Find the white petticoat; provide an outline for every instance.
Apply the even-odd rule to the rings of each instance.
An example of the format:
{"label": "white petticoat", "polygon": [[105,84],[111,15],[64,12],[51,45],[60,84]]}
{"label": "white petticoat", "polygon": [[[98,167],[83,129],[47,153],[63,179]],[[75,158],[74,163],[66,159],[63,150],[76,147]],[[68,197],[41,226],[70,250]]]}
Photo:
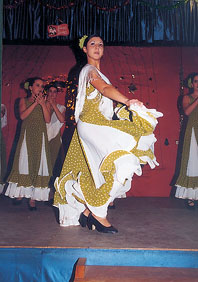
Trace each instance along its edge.
{"label": "white petticoat", "polygon": [[[49,187],[32,187],[34,186],[28,187],[18,186],[18,183],[8,182],[8,185],[6,190],[5,195],[10,197],[11,198],[16,198],[21,197],[30,198],[34,200],[41,201],[48,201],[49,197],[50,189]],[[29,173],[27,144],[26,143],[26,131],[25,133],[20,152],[19,161],[19,173],[24,175],[28,175]],[[42,144],[41,155],[41,159],[40,164],[38,175],[43,176],[49,176],[49,172],[48,170],[46,154],[45,145],[45,138],[43,133]]]}
{"label": "white petticoat", "polygon": [[49,198],[50,188],[46,187],[47,188],[32,187],[34,186],[30,187],[17,186],[17,183],[15,183],[9,182],[8,186],[6,190],[5,195],[10,197],[11,198],[20,198],[18,197],[31,198],[32,200],[41,201],[48,201]]}

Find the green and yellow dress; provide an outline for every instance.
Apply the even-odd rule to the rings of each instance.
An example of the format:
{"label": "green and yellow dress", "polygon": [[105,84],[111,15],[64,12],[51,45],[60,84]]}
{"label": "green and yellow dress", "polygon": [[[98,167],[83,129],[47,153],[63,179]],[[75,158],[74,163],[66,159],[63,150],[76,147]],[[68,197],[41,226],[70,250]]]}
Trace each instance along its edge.
{"label": "green and yellow dress", "polygon": [[1,148],[0,165],[0,169],[1,167],[0,174],[0,195],[3,192],[5,183],[5,179],[7,167],[6,156],[6,145],[3,134],[2,129],[7,126],[7,110],[5,105],[3,104],[1,104],[1,144]]}
{"label": "green and yellow dress", "polygon": [[[54,177],[60,175],[60,172],[64,159],[63,155],[64,153],[62,146],[62,140],[61,133],[61,129],[64,123],[61,123],[57,117],[55,111],[53,111],[51,117],[51,122],[46,124],[47,128],[47,132],[49,144],[51,159],[53,174]],[[65,106],[58,104],[57,103],[57,107],[62,114],[66,109]]]}
{"label": "green and yellow dress", "polygon": [[[175,197],[180,198],[187,199],[198,200],[198,108],[196,107],[190,115],[189,114],[185,132],[183,145],[180,172],[178,178],[176,182],[176,188],[177,186]],[[190,96],[191,103],[195,102],[194,101],[194,97]]]}
{"label": "green and yellow dress", "polygon": [[153,133],[155,127],[157,123],[156,117],[163,116],[158,112],[134,105],[129,112],[125,107],[121,105],[116,108],[115,112],[119,120],[112,120],[114,112],[112,101],[101,94],[90,84],[92,71],[108,83],[111,83],[101,72],[91,65],[86,65],[80,73],[77,99],[75,111],[75,116],[77,124],[77,128],[74,133],[62,170],[60,177],[56,178],[55,184],[56,190],[54,201],[54,205],[59,208],[59,218],[61,226],[78,225],[79,214],[87,207],[96,215],[102,217],[106,217],[108,204],[116,198],[121,196],[131,188],[131,181],[134,173],[141,175],[141,164],[149,163],[153,169],[157,164],[153,151],[153,145],[156,139]]}
{"label": "green and yellow dress", "polygon": [[[15,155],[12,169],[10,174],[7,180],[8,186],[5,195],[11,197],[11,198],[24,197],[39,201],[48,201],[50,189],[48,185],[50,179],[52,175],[52,170],[46,126],[43,114],[42,107],[39,105],[37,105],[30,115],[22,122],[21,130],[19,139]],[[27,107],[31,105],[31,102],[25,99],[26,105]]]}

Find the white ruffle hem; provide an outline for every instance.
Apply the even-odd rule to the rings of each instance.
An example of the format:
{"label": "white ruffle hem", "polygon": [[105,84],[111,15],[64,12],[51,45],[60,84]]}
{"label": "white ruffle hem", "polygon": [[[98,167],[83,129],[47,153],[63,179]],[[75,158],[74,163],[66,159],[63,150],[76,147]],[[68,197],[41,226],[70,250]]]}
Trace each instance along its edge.
{"label": "white ruffle hem", "polygon": [[48,201],[49,199],[50,188],[46,187],[47,188],[33,187],[29,187],[17,186],[17,183],[9,182],[8,186],[6,190],[5,195],[10,197],[11,198],[17,198],[21,197],[30,198],[33,200],[40,201]]}

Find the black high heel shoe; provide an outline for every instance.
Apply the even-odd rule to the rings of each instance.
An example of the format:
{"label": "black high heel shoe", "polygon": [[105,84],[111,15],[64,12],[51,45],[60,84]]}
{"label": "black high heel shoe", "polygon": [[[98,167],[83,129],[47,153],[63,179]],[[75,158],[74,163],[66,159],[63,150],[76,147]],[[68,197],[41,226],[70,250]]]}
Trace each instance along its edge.
{"label": "black high heel shoe", "polygon": [[111,225],[112,226],[107,227],[101,224],[97,219],[93,217],[91,213],[90,213],[88,217],[87,225],[89,229],[90,230],[94,230],[95,228],[98,232],[107,233],[112,233],[110,234],[118,233],[118,230]]}
{"label": "black high heel shoe", "polygon": [[110,205],[109,204],[108,209],[115,209],[116,208],[114,203]]}
{"label": "black high heel shoe", "polygon": [[22,199],[13,198],[15,199],[12,200],[12,204],[16,206],[18,206],[22,204]]}
{"label": "black high heel shoe", "polygon": [[194,210],[195,208],[195,201],[190,199],[186,199],[185,204],[188,209]]}
{"label": "black high heel shoe", "polygon": [[31,207],[30,202],[28,202],[28,209],[31,211],[36,211],[37,209],[37,207],[36,206],[32,206]]}
{"label": "black high heel shoe", "polygon": [[88,218],[88,217],[83,214],[83,211],[80,215],[79,220],[79,222],[82,227],[86,227],[87,226]]}

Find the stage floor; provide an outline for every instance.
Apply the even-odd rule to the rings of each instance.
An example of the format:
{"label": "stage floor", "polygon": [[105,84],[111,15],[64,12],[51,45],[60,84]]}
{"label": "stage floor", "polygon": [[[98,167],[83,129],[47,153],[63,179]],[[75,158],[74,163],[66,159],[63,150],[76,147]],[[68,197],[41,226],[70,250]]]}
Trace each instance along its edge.
{"label": "stage floor", "polygon": [[118,234],[103,234],[83,228],[79,226],[73,227],[60,227],[57,221],[57,209],[47,205],[43,202],[37,202],[38,210],[32,212],[27,209],[27,200],[24,199],[22,205],[18,206],[12,205],[12,200],[4,195],[0,195],[0,247],[28,247],[73,248],[125,249],[157,249],[180,250],[198,250],[198,226],[197,222],[198,214],[198,207],[194,210],[188,210],[184,205],[183,200],[172,198],[138,198],[131,197],[124,199],[119,199],[115,200],[116,210],[109,210],[108,217],[111,223],[120,230]]}

